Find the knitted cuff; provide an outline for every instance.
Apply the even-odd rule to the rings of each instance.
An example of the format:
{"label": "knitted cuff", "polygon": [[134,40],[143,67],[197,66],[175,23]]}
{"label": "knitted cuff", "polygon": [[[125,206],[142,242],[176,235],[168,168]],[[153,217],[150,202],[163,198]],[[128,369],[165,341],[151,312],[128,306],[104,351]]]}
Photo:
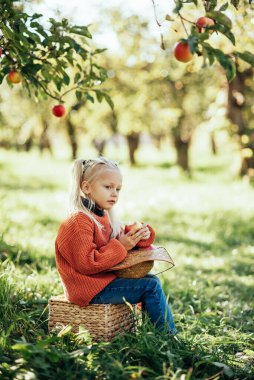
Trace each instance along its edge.
{"label": "knitted cuff", "polygon": [[147,239],[143,239],[139,241],[136,245],[136,247],[142,248],[146,248],[148,247],[154,242],[155,238],[155,232],[150,225],[146,226],[149,228],[150,232],[151,233],[149,238]]}

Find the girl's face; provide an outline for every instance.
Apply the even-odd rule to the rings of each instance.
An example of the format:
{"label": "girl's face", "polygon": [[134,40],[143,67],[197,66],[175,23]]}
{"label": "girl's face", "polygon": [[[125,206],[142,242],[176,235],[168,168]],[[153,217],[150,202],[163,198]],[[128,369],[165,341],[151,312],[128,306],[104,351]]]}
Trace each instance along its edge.
{"label": "girl's face", "polygon": [[91,183],[84,181],[81,186],[82,191],[101,208],[106,210],[110,210],[114,206],[118,200],[119,194],[122,184],[122,178],[120,172],[116,169],[108,169],[104,171]]}

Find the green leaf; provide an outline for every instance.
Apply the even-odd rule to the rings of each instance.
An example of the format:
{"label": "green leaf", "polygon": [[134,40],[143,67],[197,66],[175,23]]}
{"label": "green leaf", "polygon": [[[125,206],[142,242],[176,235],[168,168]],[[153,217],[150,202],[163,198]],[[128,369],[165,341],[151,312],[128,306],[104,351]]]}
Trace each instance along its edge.
{"label": "green leaf", "polygon": [[229,28],[222,24],[215,24],[215,25],[210,27],[209,29],[220,32],[221,33],[231,41],[234,46],[235,44],[235,37],[233,33],[231,32]]}
{"label": "green leaf", "polygon": [[42,69],[43,65],[39,64],[30,63],[26,65],[22,68],[22,73],[29,75],[35,75],[38,71]]}
{"label": "green leaf", "polygon": [[165,17],[165,20],[170,22],[175,20],[171,17],[171,16],[167,14]]}
{"label": "green leaf", "polygon": [[226,3],[222,5],[219,9],[220,12],[225,11],[228,7],[228,2],[226,2]]}
{"label": "green leaf", "polygon": [[69,23],[68,19],[64,18],[62,20],[62,26],[65,30],[69,25]]}
{"label": "green leaf", "polygon": [[[230,0],[231,3],[237,10],[240,2],[240,1],[241,0]],[[248,2],[251,3],[251,1]]]}
{"label": "green leaf", "polygon": [[11,40],[15,40],[15,35],[13,31],[7,26],[5,25],[1,25],[1,30],[3,34],[6,38]]}
{"label": "green leaf", "polygon": [[74,61],[72,51],[68,51],[68,52],[65,56],[65,57],[70,64],[72,65],[70,66],[74,66]]}
{"label": "green leaf", "polygon": [[254,67],[254,54],[248,51],[244,51],[243,53],[239,52],[236,52],[235,55],[239,57],[241,59],[248,63]]}
{"label": "green leaf", "polygon": [[104,49],[97,49],[93,51],[92,55],[100,54],[101,53],[107,50],[107,48],[102,48]]}
{"label": "green leaf", "polygon": [[195,37],[197,41],[197,43],[202,42],[200,41],[204,41],[210,37],[209,31],[206,29],[203,31],[205,32],[199,33],[197,30],[196,26],[192,26],[191,31],[191,36],[190,34],[189,38]]}
{"label": "green leaf", "polygon": [[70,81],[70,77],[65,73],[63,77],[63,80],[66,85],[69,85]]}
{"label": "green leaf", "polygon": [[80,102],[82,98],[82,92],[77,90],[75,93],[77,100]]}
{"label": "green leaf", "polygon": [[230,31],[229,30],[226,34],[225,32],[225,36],[231,41],[234,46],[235,46],[235,42],[236,43],[234,34]]}
{"label": "green leaf", "polygon": [[211,48],[210,50],[210,45],[208,44],[202,44],[203,50],[203,56],[206,56],[208,58],[209,62],[209,63],[211,66],[214,62],[215,58],[213,53],[213,49]]}
{"label": "green leaf", "polygon": [[31,16],[31,20],[34,20],[39,18],[43,16],[42,14],[35,13]]}
{"label": "green leaf", "polygon": [[79,35],[84,36],[91,39],[92,37],[92,36],[87,27],[85,26],[74,26],[70,28],[69,31],[71,33]]}
{"label": "green leaf", "polygon": [[87,92],[86,97],[87,99],[93,103],[94,103],[94,98],[88,93]]}
{"label": "green leaf", "polygon": [[232,22],[230,18],[223,13],[219,11],[210,11],[208,12],[207,12],[206,16],[211,18],[215,20],[219,24],[221,24],[225,26],[229,29],[233,28],[232,27]]}
{"label": "green leaf", "polygon": [[[68,325],[63,328],[61,330],[57,335],[58,337],[62,337],[66,335],[70,334],[71,330],[72,330],[72,326],[70,325]],[[52,352],[50,352],[50,355],[52,355]]]}
{"label": "green leaf", "polygon": [[77,83],[79,80],[81,76],[82,75],[78,72],[77,74],[76,72],[74,79],[74,83]]}
{"label": "green leaf", "polygon": [[99,103],[101,103],[103,99],[103,97],[104,97],[102,92],[98,90],[96,90],[95,93],[96,93],[96,97]]}
{"label": "green leaf", "polygon": [[48,35],[45,31],[43,27],[37,22],[33,21],[35,22],[31,22],[30,25],[33,28],[37,30],[37,32],[45,38],[49,37],[48,36]]}
{"label": "green leaf", "polygon": [[103,92],[102,91],[103,96],[105,99],[107,103],[108,103],[112,110],[114,109],[114,104],[111,98],[107,93]]}
{"label": "green leaf", "polygon": [[207,8],[206,7],[207,11],[209,11],[215,9],[217,5],[217,0],[210,0],[205,3],[207,4],[206,6]]}
{"label": "green leaf", "polygon": [[194,35],[190,35],[188,39],[188,43],[190,48],[190,50],[192,54],[196,52],[197,50],[198,44],[198,40],[196,36]]}
{"label": "green leaf", "polygon": [[32,32],[27,31],[27,33],[30,39],[32,39],[35,43],[40,44],[41,42],[39,35],[35,33],[30,33]]}
{"label": "green leaf", "polygon": [[222,67],[225,69],[227,78],[229,82],[234,78],[236,73],[236,69],[235,64],[231,57],[230,57],[222,52],[221,50],[217,49],[213,49],[214,54],[216,57],[216,58]]}
{"label": "green leaf", "polygon": [[62,85],[62,81],[59,77],[55,77],[53,80],[58,91],[61,91]]}
{"label": "green leaf", "polygon": [[175,8],[173,10],[174,13],[179,13],[183,6],[183,5],[182,1],[178,0],[175,0]]}

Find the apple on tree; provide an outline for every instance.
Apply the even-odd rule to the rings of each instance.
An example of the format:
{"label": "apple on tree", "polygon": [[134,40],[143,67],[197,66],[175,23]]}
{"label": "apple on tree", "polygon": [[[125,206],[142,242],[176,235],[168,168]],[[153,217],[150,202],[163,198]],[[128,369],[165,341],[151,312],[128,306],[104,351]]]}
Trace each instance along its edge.
{"label": "apple on tree", "polygon": [[11,70],[7,76],[8,81],[14,84],[17,84],[21,82],[22,78],[22,77],[21,73],[14,70]]}
{"label": "apple on tree", "polygon": [[203,27],[204,29],[210,26],[216,25],[215,24],[214,20],[208,17],[199,17],[196,22],[196,25],[198,29],[199,34],[200,33],[203,31]]}
{"label": "apple on tree", "polygon": [[190,48],[188,42],[189,41],[181,41],[177,43],[174,49],[174,55],[177,60],[181,62],[189,62],[191,59],[192,61],[193,56],[190,50]]}
{"label": "apple on tree", "polygon": [[55,105],[52,109],[52,112],[54,116],[58,117],[62,117],[65,113],[65,108],[63,104],[57,104],[59,105]]}
{"label": "apple on tree", "polygon": [[1,46],[0,48],[0,58],[2,56],[3,52],[3,48]]}

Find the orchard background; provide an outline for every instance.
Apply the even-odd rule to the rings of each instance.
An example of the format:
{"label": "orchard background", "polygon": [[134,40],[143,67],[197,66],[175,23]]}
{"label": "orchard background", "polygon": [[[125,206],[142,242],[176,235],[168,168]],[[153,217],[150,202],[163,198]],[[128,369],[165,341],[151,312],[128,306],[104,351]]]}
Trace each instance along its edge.
{"label": "orchard background", "polygon": [[[75,0],[69,8],[57,0],[25,1],[2,0],[0,4],[0,129],[1,205],[2,209],[0,251],[1,264],[0,309],[0,378],[7,379],[115,379],[253,379],[253,282],[254,222],[253,218],[254,140],[253,72],[254,6],[251,1],[203,1],[193,0],[124,2],[119,0],[82,2]],[[144,220],[152,224],[157,232],[157,243],[172,251],[176,267],[160,276],[172,306],[179,332],[176,338],[169,339],[158,334],[146,323],[138,329],[137,335],[120,337],[111,343],[94,343],[84,331],[78,335],[67,332],[47,334],[48,298],[62,291],[54,260],[54,241],[60,221],[67,215],[68,199],[68,183],[73,159],[80,156],[87,158],[102,154],[120,162],[125,180],[118,211],[122,221]],[[164,270],[163,266],[157,265],[153,272]]]}

